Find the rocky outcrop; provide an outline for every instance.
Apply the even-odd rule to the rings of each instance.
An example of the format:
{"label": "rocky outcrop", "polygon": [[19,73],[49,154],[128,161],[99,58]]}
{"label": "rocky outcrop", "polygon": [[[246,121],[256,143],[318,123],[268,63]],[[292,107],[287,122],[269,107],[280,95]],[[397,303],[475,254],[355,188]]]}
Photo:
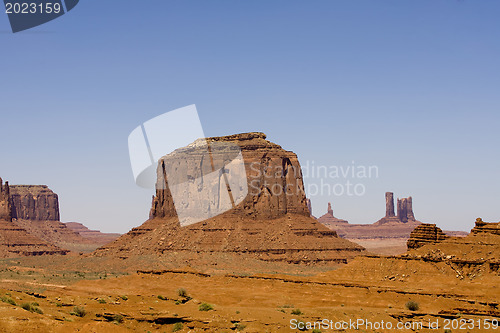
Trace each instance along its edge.
{"label": "rocky outcrop", "polygon": [[2,178],[0,178],[0,220],[6,220],[10,221],[12,216],[11,204],[10,197],[10,190],[8,182],[6,182],[4,186]]}
{"label": "rocky outcrop", "polygon": [[392,192],[386,192],[385,196],[386,204],[386,215],[378,221],[377,220],[376,224],[388,224],[411,223],[421,223],[416,220],[413,212],[412,201],[412,197],[397,199],[397,215],[395,215],[394,210],[394,196]]}
{"label": "rocky outcrop", "polygon": [[399,197],[397,201],[397,216],[400,221],[404,223],[406,223],[409,221],[415,221],[415,219],[412,206],[412,197],[411,197],[399,199]]}
{"label": "rocky outcrop", "polygon": [[11,196],[11,191],[8,182],[4,184],[0,177],[0,257],[28,256],[50,254],[66,254],[68,251],[51,244],[49,244],[27,232],[24,228],[12,221]]}
{"label": "rocky outcrop", "polygon": [[500,235],[500,222],[493,223],[483,222],[482,218],[477,218],[475,224],[475,226],[471,231],[472,234],[481,234],[485,233],[490,234]]}
{"label": "rocky outcrop", "polygon": [[346,220],[341,219],[337,218],[333,215],[333,211],[330,201],[328,204],[327,213],[318,218],[318,222],[319,222],[331,229],[336,230],[336,229],[348,226],[348,221]]}
{"label": "rocky outcrop", "polygon": [[434,224],[429,224],[425,223],[418,226],[411,232],[410,237],[407,242],[408,249],[415,249],[427,244],[432,244],[443,241],[449,237],[438,227]]}
{"label": "rocky outcrop", "polygon": [[45,185],[14,185],[10,187],[10,193],[12,205],[12,218],[16,219],[44,221],[60,221],[58,196]]}
{"label": "rocky outcrop", "polygon": [[[251,255],[266,261],[282,261],[292,263],[343,263],[364,252],[364,248],[358,245],[337,237],[336,233],[330,230],[311,217],[304,191],[301,168],[296,155],[267,140],[264,133],[246,133],[242,134],[206,139],[210,146],[210,156],[202,156],[203,152],[195,150],[200,145],[198,141],[159,160],[157,190],[153,200],[149,220],[140,227],[135,228],[112,243],[95,251],[96,256],[113,255],[124,256],[181,252],[195,254],[204,252],[217,253],[229,253],[241,255]],[[223,169],[231,160],[224,151],[226,143],[238,145],[245,165],[243,177],[248,189],[247,196],[239,196],[238,187],[232,186],[231,193],[236,202],[230,210],[197,223],[181,226],[177,217],[171,187],[182,183],[184,193],[198,198],[198,203],[193,209],[208,211],[214,208],[218,208],[217,203],[201,196],[199,189],[207,184],[196,183],[197,175],[205,175],[215,169]],[[226,190],[226,186],[221,186],[222,181],[217,180],[209,186],[215,185],[215,189]],[[166,182],[170,185],[164,188],[160,185]],[[224,177],[225,172],[220,172],[220,178]],[[177,170],[177,174],[171,172],[171,169]],[[188,213],[191,207],[186,207]]]}
{"label": "rocky outcrop", "polygon": [[[307,206],[301,170],[297,157],[294,153],[283,149],[278,145],[266,140],[266,134],[254,132],[228,136],[203,139],[164,157],[159,161],[157,189],[150,214],[151,217],[171,217],[176,215],[171,192],[171,184],[185,183],[188,187],[184,190],[192,196],[197,195],[199,184],[193,180],[194,175],[202,176],[213,169],[223,168],[227,163],[227,159],[234,154],[229,150],[234,143],[241,151],[246,172],[248,194],[241,204],[237,205],[232,211],[235,215],[242,215],[254,218],[278,218],[290,213],[310,216],[310,212]],[[177,179],[168,178],[168,186],[162,186],[166,178],[163,174],[168,173],[168,169],[184,169],[176,174]],[[208,210],[212,207],[208,201],[199,199],[202,204],[208,207],[193,207],[193,210]],[[209,144],[210,155],[204,155],[206,151],[204,144]]]}

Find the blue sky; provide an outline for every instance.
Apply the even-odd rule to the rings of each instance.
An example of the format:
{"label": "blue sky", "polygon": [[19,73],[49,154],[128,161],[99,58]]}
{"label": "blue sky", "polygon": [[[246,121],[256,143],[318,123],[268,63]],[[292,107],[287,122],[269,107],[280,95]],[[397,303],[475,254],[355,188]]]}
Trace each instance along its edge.
{"label": "blue sky", "polygon": [[[384,192],[393,191],[396,197],[413,196],[415,216],[421,221],[435,223],[445,229],[470,230],[476,217],[494,221],[500,220],[500,188],[498,142],[498,127],[500,123],[500,24],[498,20],[500,5],[497,1],[331,1],[240,1],[236,0],[186,1],[82,1],[73,11],[52,22],[25,32],[11,34],[6,14],[0,15],[1,62],[0,99],[0,176],[14,184],[46,184],[59,194],[63,221],[78,221],[98,230],[125,232],[147,220],[152,192],[135,186],[128,157],[127,138],[132,130],[145,121],[170,110],[196,103],[207,137],[252,131],[264,131],[271,140],[297,153],[302,164],[311,163],[328,166],[375,165],[379,171],[378,178],[350,180],[365,187],[364,196],[312,195],[314,215],[324,214],[328,200],[332,202],[335,215],[355,223],[372,223],[384,215]],[[324,179],[331,184],[344,183],[346,179]],[[306,179],[306,185],[319,183],[321,179]]]}

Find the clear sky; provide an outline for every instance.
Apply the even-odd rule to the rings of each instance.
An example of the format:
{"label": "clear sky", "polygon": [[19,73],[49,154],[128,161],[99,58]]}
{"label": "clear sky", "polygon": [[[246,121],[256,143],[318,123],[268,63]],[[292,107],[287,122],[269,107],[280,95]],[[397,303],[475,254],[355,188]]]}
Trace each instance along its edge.
{"label": "clear sky", "polygon": [[[145,121],[170,110],[196,103],[207,137],[254,131],[266,132],[269,139],[298,154],[301,164],[331,167],[376,166],[379,174],[368,178],[324,178],[327,184],[362,184],[364,195],[311,194],[315,216],[322,215],[331,200],[335,215],[355,223],[373,223],[385,214],[384,192],[393,191],[396,197],[413,196],[415,216],[421,221],[435,223],[447,230],[470,230],[476,217],[489,221],[500,221],[500,155],[498,151],[500,116],[500,2],[493,0],[473,1],[399,0],[361,1],[229,0],[169,1],[165,0],[119,1],[82,0],[69,14],[34,29],[12,35],[6,15],[0,13],[1,66],[0,83],[0,176],[14,184],[46,184],[59,194],[62,221],[76,221],[107,232],[125,232],[147,220],[152,192],[135,186],[128,156],[127,137],[131,131]],[[321,178],[307,177],[305,186],[312,192],[314,184],[321,184]]]}

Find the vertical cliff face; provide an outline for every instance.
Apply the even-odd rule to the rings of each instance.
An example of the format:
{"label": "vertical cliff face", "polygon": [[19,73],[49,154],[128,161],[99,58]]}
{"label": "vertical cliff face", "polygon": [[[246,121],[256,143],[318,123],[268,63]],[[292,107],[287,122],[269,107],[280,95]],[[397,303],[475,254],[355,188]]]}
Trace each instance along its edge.
{"label": "vertical cliff face", "polygon": [[[278,145],[266,140],[266,135],[262,133],[245,133],[236,135],[210,138],[206,139],[211,148],[211,157],[199,155],[203,153],[180,154],[177,162],[175,153],[159,160],[158,175],[159,183],[167,179],[169,186],[157,186],[156,195],[153,199],[150,217],[171,217],[176,216],[173,198],[169,188],[170,184],[185,184],[187,192],[192,196],[196,196],[198,183],[187,173],[203,175],[205,170],[211,170],[214,164],[223,166],[228,155],[224,143],[236,144],[241,151],[246,172],[248,194],[243,201],[231,210],[233,214],[256,218],[278,218],[290,213],[311,216],[305,195],[302,173],[296,154],[283,149]],[[178,179],[169,178],[165,175],[167,167],[178,168]],[[210,209],[210,203],[200,199],[200,203],[204,207],[193,207],[202,210]],[[191,145],[179,152],[192,149]],[[195,143],[192,147],[196,147]]]}
{"label": "vertical cliff face", "polygon": [[385,193],[386,203],[386,217],[393,217],[395,216],[394,203],[393,193],[391,192],[387,192]]}
{"label": "vertical cliff face", "polygon": [[6,182],[4,186],[2,178],[0,178],[0,220],[4,220],[11,221],[11,218],[12,214],[11,209],[10,190],[8,182]]}
{"label": "vertical cliff face", "polygon": [[412,207],[412,197],[407,197],[409,198],[402,198],[397,200],[397,216],[400,221],[404,223],[408,222],[409,221],[414,221],[415,219]]}
{"label": "vertical cliff face", "polygon": [[57,194],[56,194],[45,185],[15,185],[10,187],[10,193],[12,205],[12,218],[25,220],[50,221],[60,221],[58,198]]}

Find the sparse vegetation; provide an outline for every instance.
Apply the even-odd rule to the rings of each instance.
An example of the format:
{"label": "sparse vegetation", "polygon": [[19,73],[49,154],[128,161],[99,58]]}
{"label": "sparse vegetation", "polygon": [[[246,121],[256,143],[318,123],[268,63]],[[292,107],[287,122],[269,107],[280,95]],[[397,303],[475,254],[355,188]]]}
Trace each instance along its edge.
{"label": "sparse vegetation", "polygon": [[35,313],[42,314],[43,314],[43,310],[38,307],[38,303],[34,302],[32,303],[23,303],[21,306],[24,310]]}
{"label": "sparse vegetation", "polygon": [[15,301],[10,297],[6,296],[2,296],[1,298],[0,296],[0,301],[2,301],[2,302],[16,306],[17,305]]}
{"label": "sparse vegetation", "polygon": [[107,303],[105,299],[101,298],[97,301],[101,304],[106,304]]}
{"label": "sparse vegetation", "polygon": [[301,315],[304,313],[299,309],[293,309],[291,312],[292,315]]}
{"label": "sparse vegetation", "polygon": [[178,322],[176,323],[175,323],[173,327],[172,332],[176,332],[182,330],[183,326],[182,323]]}
{"label": "sparse vegetation", "polygon": [[419,310],[419,304],[415,301],[411,300],[407,302],[405,306],[406,306],[407,309],[411,311],[415,311]]}
{"label": "sparse vegetation", "polygon": [[292,304],[284,304],[286,305],[282,305],[281,308],[294,308],[294,305]]}
{"label": "sparse vegetation", "polygon": [[161,300],[168,300],[168,298],[161,295],[158,295],[157,298]]}
{"label": "sparse vegetation", "polygon": [[188,295],[186,289],[182,288],[179,288],[177,291],[178,296],[181,297],[188,297]]}
{"label": "sparse vegetation", "polygon": [[87,313],[85,309],[85,308],[79,306],[75,306],[70,314],[76,316],[80,317],[84,317]]}
{"label": "sparse vegetation", "polygon": [[201,311],[208,311],[213,310],[213,306],[211,304],[205,303],[201,303],[198,308],[200,312]]}
{"label": "sparse vegetation", "polygon": [[112,318],[114,323],[121,323],[125,320],[124,319],[123,315],[119,314],[114,314]]}
{"label": "sparse vegetation", "polygon": [[121,295],[120,298],[125,301],[129,299],[128,298],[126,295]]}
{"label": "sparse vegetation", "polygon": [[321,330],[317,329],[314,329],[313,328],[312,333],[321,333]]}
{"label": "sparse vegetation", "polygon": [[445,328],[444,333],[452,333],[452,330],[450,329],[446,329]]}
{"label": "sparse vegetation", "polygon": [[246,327],[246,325],[239,323],[235,323],[234,328],[238,331],[243,331]]}

